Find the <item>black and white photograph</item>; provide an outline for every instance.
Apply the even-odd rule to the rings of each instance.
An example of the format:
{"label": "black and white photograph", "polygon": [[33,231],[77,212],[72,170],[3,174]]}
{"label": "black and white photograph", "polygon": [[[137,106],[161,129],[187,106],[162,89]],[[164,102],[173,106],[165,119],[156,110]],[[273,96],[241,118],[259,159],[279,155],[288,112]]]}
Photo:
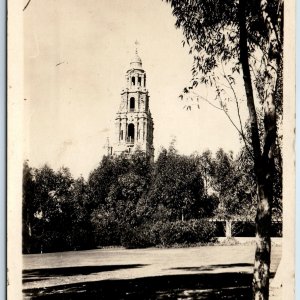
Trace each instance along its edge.
{"label": "black and white photograph", "polygon": [[7,287],[8,299],[71,300],[92,299],[152,299],[241,299],[266,300],[295,299],[294,291],[295,164],[295,1],[267,0],[12,0],[8,2],[8,118]]}

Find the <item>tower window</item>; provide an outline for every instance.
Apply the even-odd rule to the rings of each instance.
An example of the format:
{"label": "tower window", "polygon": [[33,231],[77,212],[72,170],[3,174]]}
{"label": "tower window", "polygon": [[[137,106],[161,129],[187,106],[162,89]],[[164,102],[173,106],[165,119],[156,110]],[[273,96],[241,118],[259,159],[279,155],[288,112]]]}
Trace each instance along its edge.
{"label": "tower window", "polygon": [[145,103],[146,101],[145,106],[145,110],[148,111],[148,99],[146,97],[146,100]]}
{"label": "tower window", "polygon": [[138,76],[138,86],[141,86],[141,80],[142,80],[140,76]]}
{"label": "tower window", "polygon": [[126,141],[130,142],[134,142],[134,135],[135,131],[134,124],[130,123],[128,126],[128,140]]}
{"label": "tower window", "polygon": [[130,100],[130,111],[134,111],[135,107],[135,101],[134,97],[131,97]]}
{"label": "tower window", "polygon": [[123,130],[121,130],[120,135],[120,140],[123,140]]}
{"label": "tower window", "polygon": [[132,77],[131,80],[132,85],[135,85],[135,77]]}

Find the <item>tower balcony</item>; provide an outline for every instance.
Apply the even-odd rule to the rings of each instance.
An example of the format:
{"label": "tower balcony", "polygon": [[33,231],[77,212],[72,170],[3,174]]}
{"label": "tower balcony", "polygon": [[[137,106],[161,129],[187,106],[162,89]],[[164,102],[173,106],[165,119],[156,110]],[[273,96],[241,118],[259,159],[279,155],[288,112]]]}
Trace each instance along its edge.
{"label": "tower balcony", "polygon": [[135,138],[129,137],[126,139],[126,143],[129,144],[134,144],[134,139]]}

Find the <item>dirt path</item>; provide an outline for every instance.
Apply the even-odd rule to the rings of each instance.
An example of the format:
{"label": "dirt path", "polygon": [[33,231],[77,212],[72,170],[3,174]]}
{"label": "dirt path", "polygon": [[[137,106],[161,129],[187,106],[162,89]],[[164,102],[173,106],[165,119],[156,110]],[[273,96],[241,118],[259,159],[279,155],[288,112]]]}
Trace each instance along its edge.
{"label": "dirt path", "polygon": [[[176,290],[176,295],[172,299],[208,299],[203,296],[203,290],[214,290],[216,286],[220,285],[218,290],[225,294],[214,299],[235,299],[224,295],[232,288],[236,289],[243,286],[242,299],[246,299],[246,289],[252,274],[254,251],[254,245],[238,245],[234,246],[209,246],[193,248],[167,249],[159,249],[155,248],[130,250],[120,249],[104,249],[85,251],[30,255],[24,255],[23,289],[26,295],[33,299],[37,298],[56,294],[73,295],[71,298],[62,299],[77,299],[74,295],[79,292],[93,293],[87,299],[92,299],[95,291],[98,299],[119,299],[117,298],[99,298],[98,294],[105,295],[106,286],[110,286],[110,290],[114,290],[114,286],[124,286],[124,295],[128,292],[132,293],[139,290],[143,293],[143,287],[148,287],[151,297],[146,299],[162,299],[157,292],[167,286],[165,293],[169,296]],[[274,246],[272,250],[272,257],[271,272],[275,272],[279,263],[281,252],[281,246]],[[140,297],[144,297],[141,293],[138,298],[125,298],[132,299],[145,299]],[[278,295],[278,291],[274,291],[274,297]],[[186,296],[177,294],[185,292]],[[122,298],[121,295],[117,294],[114,296]],[[121,293],[122,287],[116,292]],[[165,285],[161,286],[165,279]]]}

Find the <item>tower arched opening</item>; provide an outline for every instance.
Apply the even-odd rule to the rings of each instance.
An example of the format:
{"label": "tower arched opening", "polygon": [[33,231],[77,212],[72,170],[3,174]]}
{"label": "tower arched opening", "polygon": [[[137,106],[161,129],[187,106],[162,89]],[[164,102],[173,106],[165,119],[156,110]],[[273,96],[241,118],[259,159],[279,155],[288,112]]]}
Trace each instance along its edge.
{"label": "tower arched opening", "polygon": [[130,99],[130,111],[134,111],[135,109],[135,99],[136,98],[132,97]]}
{"label": "tower arched opening", "polygon": [[128,136],[127,140],[128,142],[132,142],[133,144],[134,140],[135,128],[134,124],[130,123],[128,126]]}

